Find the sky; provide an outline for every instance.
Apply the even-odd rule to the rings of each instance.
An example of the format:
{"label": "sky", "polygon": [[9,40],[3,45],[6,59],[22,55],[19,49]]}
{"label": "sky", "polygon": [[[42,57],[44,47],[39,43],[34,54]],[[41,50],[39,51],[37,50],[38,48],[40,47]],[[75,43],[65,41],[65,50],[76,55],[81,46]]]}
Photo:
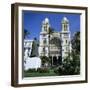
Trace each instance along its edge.
{"label": "sky", "polygon": [[64,13],[57,13],[43,12],[29,11],[23,11],[23,23],[24,29],[28,30],[30,33],[30,35],[26,38],[29,39],[34,39],[36,37],[38,39],[39,39],[39,35],[41,30],[42,21],[47,17],[49,19],[50,25],[53,29],[54,28],[55,31],[61,32],[61,22],[63,18],[63,17],[67,17],[68,21],[69,19],[69,23],[70,27],[69,25],[71,33],[72,36],[74,32],[80,31],[80,14],[76,14]]}

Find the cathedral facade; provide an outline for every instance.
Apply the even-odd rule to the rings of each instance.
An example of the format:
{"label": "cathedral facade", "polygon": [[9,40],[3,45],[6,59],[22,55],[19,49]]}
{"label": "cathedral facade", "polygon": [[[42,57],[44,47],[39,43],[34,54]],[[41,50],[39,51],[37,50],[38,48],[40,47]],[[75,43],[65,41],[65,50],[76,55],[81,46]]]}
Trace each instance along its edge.
{"label": "cathedral facade", "polygon": [[48,18],[45,18],[45,20],[43,20],[42,24],[42,28],[40,33],[39,46],[39,56],[46,56],[50,58],[51,60],[51,65],[57,65],[61,63],[64,59],[65,58],[66,58],[71,51],[71,40],[70,33],[69,24],[69,20],[65,17],[64,16],[61,22],[62,30],[60,32],[56,32],[54,29],[52,32],[52,28],[51,26]]}

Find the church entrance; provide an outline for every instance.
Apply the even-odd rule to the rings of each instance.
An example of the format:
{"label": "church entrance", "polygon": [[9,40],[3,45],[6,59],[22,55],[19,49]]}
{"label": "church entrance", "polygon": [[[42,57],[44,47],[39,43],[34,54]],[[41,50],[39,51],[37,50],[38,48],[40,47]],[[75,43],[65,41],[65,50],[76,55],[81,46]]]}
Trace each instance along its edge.
{"label": "church entrance", "polygon": [[56,66],[57,64],[57,57],[55,55],[53,58],[53,65]]}
{"label": "church entrance", "polygon": [[49,59],[50,57],[50,62],[51,64],[49,65],[54,66],[61,65],[62,63],[62,57],[60,56],[50,56]]}
{"label": "church entrance", "polygon": [[62,63],[62,57],[60,56],[58,56],[58,65],[61,65]]}

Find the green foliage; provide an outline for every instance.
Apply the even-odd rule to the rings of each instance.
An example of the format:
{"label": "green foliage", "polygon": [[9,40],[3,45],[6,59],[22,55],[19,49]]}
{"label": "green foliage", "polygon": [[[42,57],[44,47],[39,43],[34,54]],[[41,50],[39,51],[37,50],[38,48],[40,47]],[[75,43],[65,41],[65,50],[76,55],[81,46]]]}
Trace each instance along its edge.
{"label": "green foliage", "polygon": [[49,73],[50,70],[47,68],[39,68],[38,67],[37,72],[42,73]]}
{"label": "green foliage", "polygon": [[76,32],[73,37],[72,42],[71,40],[72,45],[72,49],[75,54],[80,54],[80,32]]}
{"label": "green foliage", "polygon": [[24,40],[27,36],[28,37],[29,34],[30,36],[30,32],[26,29],[24,29]]}
{"label": "green foliage", "polygon": [[24,72],[31,72],[29,73],[36,72],[36,69],[29,69]]}
{"label": "green foliage", "polygon": [[38,77],[43,76],[57,76],[59,74],[54,73],[54,71],[52,69],[48,68],[43,69],[43,70],[40,68],[39,68],[34,72],[24,72],[24,77],[36,77],[40,76]]}
{"label": "green foliage", "polygon": [[[79,71],[80,67],[80,61],[78,57],[76,56],[73,57],[73,59],[70,59],[69,56],[65,59],[64,59],[63,63],[62,68],[65,68],[61,70],[63,70],[62,73],[64,70],[64,74],[69,75],[81,74],[80,73],[80,69]],[[61,68],[60,67],[60,69],[61,69]]]}
{"label": "green foliage", "polygon": [[46,67],[50,66],[51,59],[49,57],[45,56],[42,56],[40,57],[42,62],[42,67]]}
{"label": "green foliage", "polygon": [[63,61],[61,66],[57,67],[54,71],[56,73],[60,75],[75,75],[80,74],[80,32],[76,32],[72,40],[72,52],[68,54],[68,55]]}
{"label": "green foliage", "polygon": [[50,61],[49,57],[45,56],[42,56],[40,57],[43,63],[49,62]]}
{"label": "green foliage", "polygon": [[49,73],[50,69],[48,68],[38,68],[37,70],[35,69],[29,69],[24,72],[31,73],[36,73],[34,72],[38,73],[36,72],[41,73]]}
{"label": "green foliage", "polygon": [[80,65],[79,67],[80,63],[80,62],[76,60],[69,60],[65,59],[62,65],[55,69],[54,72],[60,75],[75,75],[80,74]]}

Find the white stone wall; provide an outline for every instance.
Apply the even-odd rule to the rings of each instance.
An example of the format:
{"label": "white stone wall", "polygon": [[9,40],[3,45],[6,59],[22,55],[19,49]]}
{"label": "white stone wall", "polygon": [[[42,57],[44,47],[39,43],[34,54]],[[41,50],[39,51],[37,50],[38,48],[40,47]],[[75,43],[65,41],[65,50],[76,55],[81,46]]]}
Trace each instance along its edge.
{"label": "white stone wall", "polygon": [[[33,69],[34,69],[38,70],[36,69],[41,67],[41,60],[38,56],[36,57],[29,57],[31,56],[31,52],[33,47],[31,46],[33,46],[33,42],[35,41],[32,40],[24,40],[24,70]],[[33,51],[36,53],[38,51]],[[38,50],[38,49],[37,48],[37,50]]]}
{"label": "white stone wall", "polygon": [[33,40],[24,40],[24,56],[27,57],[28,57],[28,54],[30,57],[32,48]]}
{"label": "white stone wall", "polygon": [[38,57],[32,57],[31,59],[29,56],[24,64],[24,70],[33,69],[35,69],[38,70],[36,69],[41,67],[41,59]]}

